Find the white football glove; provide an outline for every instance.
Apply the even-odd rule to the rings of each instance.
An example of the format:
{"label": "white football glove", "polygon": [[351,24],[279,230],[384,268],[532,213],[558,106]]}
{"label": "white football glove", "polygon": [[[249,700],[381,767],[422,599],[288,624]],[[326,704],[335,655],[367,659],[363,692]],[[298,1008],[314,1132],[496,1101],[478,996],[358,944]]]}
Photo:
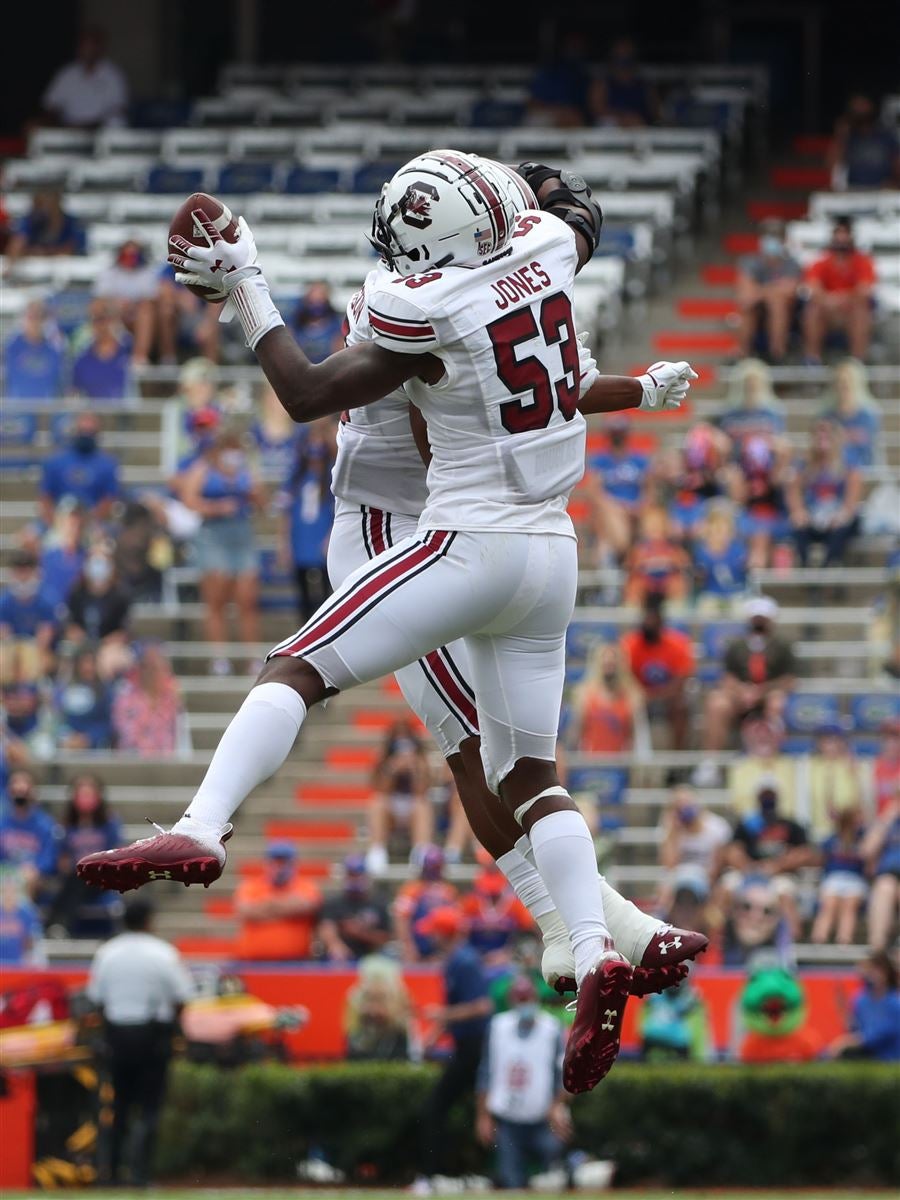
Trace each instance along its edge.
{"label": "white football glove", "polygon": [[674,362],[659,361],[651,365],[644,374],[638,377],[643,390],[643,395],[639,410],[659,412],[677,410],[685,399],[690,388],[690,381],[699,378],[686,361]]}
{"label": "white football glove", "polygon": [[198,209],[192,214],[199,229],[206,239],[207,246],[199,246],[178,235],[172,235],[169,240],[172,250],[167,260],[176,270],[176,279],[179,283],[214,289],[222,298],[227,297],[236,286],[245,279],[262,273],[257,261],[257,249],[253,235],[243,216],[238,219],[238,238],[234,243],[224,240],[203,211]]}
{"label": "white football glove", "polygon": [[583,397],[599,377],[599,370],[591,349],[588,343],[589,334],[586,330],[577,334],[577,339],[579,351],[579,372],[580,378],[579,395]]}

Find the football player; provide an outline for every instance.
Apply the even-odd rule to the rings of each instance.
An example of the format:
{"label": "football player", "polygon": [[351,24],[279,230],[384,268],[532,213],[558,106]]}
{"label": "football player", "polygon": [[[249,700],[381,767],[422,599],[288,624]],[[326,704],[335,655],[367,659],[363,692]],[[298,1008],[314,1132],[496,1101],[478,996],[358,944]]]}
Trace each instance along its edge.
{"label": "football player", "polygon": [[299,632],[272,650],[256,685],[224,734],[196,796],[173,830],[78,864],[82,878],[124,890],[158,877],[205,882],[221,873],[232,814],[246,796],[286,760],[311,703],[424,658],[437,648],[466,636],[486,781],[528,836],[537,869],[570,936],[578,990],[576,1014],[564,1061],[564,1083],[573,1092],[589,1090],[607,1074],[618,1054],[623,1017],[633,983],[633,967],[616,950],[607,925],[591,831],[555,774],[555,740],[564,679],[565,631],[573,610],[577,578],[576,542],[566,510],[569,492],[584,470],[585,422],[578,408],[581,372],[571,309],[575,276],[597,247],[602,217],[583,181],[530,163],[522,172],[546,209],[519,213],[510,175],[477,157],[446,149],[414,158],[386,184],[376,205],[372,239],[388,269],[368,279],[363,297],[372,337],[312,366],[293,340],[272,300],[245,222],[238,242],[226,243],[207,220],[208,248],[175,239],[171,261],[185,282],[223,288],[279,400],[298,422],[372,403],[403,387],[426,421],[431,454],[426,502],[416,532],[355,571]]}

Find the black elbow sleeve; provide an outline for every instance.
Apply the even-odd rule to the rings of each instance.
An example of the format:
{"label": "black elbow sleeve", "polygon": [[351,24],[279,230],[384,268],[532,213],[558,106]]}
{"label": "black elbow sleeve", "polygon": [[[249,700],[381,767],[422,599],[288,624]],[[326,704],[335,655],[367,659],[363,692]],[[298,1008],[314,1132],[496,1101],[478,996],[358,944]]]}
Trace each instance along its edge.
{"label": "black elbow sleeve", "polygon": [[585,239],[593,252],[598,247],[603,221],[603,215],[599,204],[593,200],[590,188],[581,176],[564,168],[552,168],[542,164],[525,162],[516,169],[536,194],[542,185],[550,180],[559,178],[560,185],[539,200],[541,209],[554,215],[569,225]]}

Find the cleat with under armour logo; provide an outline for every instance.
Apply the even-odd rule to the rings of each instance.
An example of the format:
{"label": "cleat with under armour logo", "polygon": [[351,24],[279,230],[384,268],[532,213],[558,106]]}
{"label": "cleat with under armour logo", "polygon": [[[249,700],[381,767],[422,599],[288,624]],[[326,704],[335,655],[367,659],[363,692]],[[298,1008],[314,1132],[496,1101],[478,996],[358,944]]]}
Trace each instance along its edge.
{"label": "cleat with under armour logo", "polygon": [[[705,934],[669,926],[661,926],[652,937],[641,959],[639,967],[646,970],[648,980],[658,971],[691,961],[706,951],[710,942]],[[653,990],[660,990],[673,984],[664,982],[661,987]],[[670,976],[664,971],[660,977],[663,981]]]}
{"label": "cleat with under armour logo", "polygon": [[610,1071],[619,1053],[625,1008],[631,994],[633,967],[614,951],[603,956],[582,981],[575,1004],[575,1019],[568,1038],[563,1064],[563,1085],[571,1095],[591,1091]]}
{"label": "cleat with under armour logo", "polygon": [[221,876],[226,860],[225,843],[232,837],[233,827],[229,824],[222,833],[217,845],[185,834],[162,831],[156,835],[117,849],[90,854],[81,859],[76,866],[76,873],[86,884],[106,890],[126,892],[158,880],[182,882],[186,887],[200,882],[207,886]]}

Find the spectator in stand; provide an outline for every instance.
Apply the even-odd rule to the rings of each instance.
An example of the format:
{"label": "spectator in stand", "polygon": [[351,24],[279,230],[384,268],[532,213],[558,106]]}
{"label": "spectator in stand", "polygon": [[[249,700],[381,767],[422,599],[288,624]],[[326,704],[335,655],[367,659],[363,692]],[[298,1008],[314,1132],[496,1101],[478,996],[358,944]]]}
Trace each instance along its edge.
{"label": "spectator in stand", "polygon": [[731,808],[739,816],[756,810],[756,796],[761,786],[773,786],[778,791],[783,809],[794,817],[797,810],[796,785],[796,760],[783,752],[785,733],[784,723],[779,711],[772,705],[768,715],[753,716],[744,721],[740,729],[740,739],[743,752],[728,769],[728,788]]}
{"label": "spectator in stand", "polygon": [[657,123],[659,115],[659,103],[655,90],[642,75],[635,42],[630,38],[624,37],[616,40],[611,47],[605,72],[592,85],[589,100],[590,113],[594,124],[617,126],[623,128],[635,128]]}
{"label": "spectator in stand", "polygon": [[322,947],[324,958],[334,963],[361,959],[382,950],[392,937],[390,918],[387,907],[373,890],[363,856],[351,855],[344,860],[344,884],[340,894],[326,901],[322,909],[317,935]]}
{"label": "spectator in stand", "polygon": [[791,324],[797,304],[799,286],[802,279],[802,268],[785,245],[784,224],[779,218],[768,218],[761,223],[758,252],[739,259],[736,283],[736,298],[740,317],[739,340],[742,360],[755,351],[757,342],[764,339],[770,359],[777,364],[783,362],[787,356]]}
{"label": "spectator in stand", "polygon": [[900,975],[893,957],[883,948],[869,955],[859,966],[861,989],[853,1001],[850,1032],[836,1039],[829,1048],[829,1057],[857,1058],[896,1063],[900,1061]]}
{"label": "spectator in stand", "polygon": [[772,786],[760,787],[757,799],[758,811],[740,821],[735,829],[732,840],[723,850],[723,862],[728,869],[722,879],[723,888],[733,895],[746,883],[759,877],[770,882],[774,888],[783,912],[795,937],[799,930],[800,920],[797,905],[797,871],[815,861],[815,853],[809,844],[806,829],[799,823],[784,815],[780,810],[778,793]]}
{"label": "spectator in stand", "polygon": [[737,470],[731,475],[731,498],[740,507],[739,531],[748,544],[748,565],[753,569],[765,569],[773,558],[773,546],[789,536],[790,524],[787,514],[786,488],[790,478],[789,445],[784,438],[775,439],[764,435],[753,435],[740,440],[737,456]]}
{"label": "spectator in stand", "polygon": [[[720,683],[708,691],[704,708],[704,749],[711,753],[724,749],[734,726],[748,717],[764,716],[782,703],[783,695],[794,687],[795,661],[791,645],[777,632],[778,604],[769,597],[759,596],[748,600],[743,609],[748,631],[727,644],[723,662],[724,672]],[[718,777],[718,769],[705,759],[697,768],[694,781],[699,786],[713,786]]]}
{"label": "spectator in stand", "polygon": [[311,362],[319,363],[343,346],[342,315],[332,304],[329,283],[320,281],[310,283],[299,301],[292,317],[291,328],[294,338]]}
{"label": "spectator in stand", "polygon": [[582,30],[573,29],[564,33],[557,52],[550,61],[537,69],[529,84],[526,123],[533,126],[563,128],[575,128],[586,124],[588,108],[589,74],[588,61],[589,43]]}
{"label": "spectator in stand", "polygon": [[856,94],[850,97],[845,112],[836,122],[834,138],[829,152],[828,163],[833,173],[833,187],[838,188],[865,188],[900,187],[900,143],[895,132],[879,121],[873,100],[865,94]]}
{"label": "spectator in stand", "polygon": [[862,495],[862,478],[858,468],[846,466],[839,426],[828,420],[817,420],[811,433],[809,450],[805,460],[799,463],[787,489],[787,498],[799,563],[804,567],[808,565],[810,547],[814,542],[824,546],[823,567],[842,565],[850,543],[859,530]]}
{"label": "spectator in stand", "polygon": [[145,246],[137,239],[128,239],[119,247],[114,262],[99,274],[94,287],[94,296],[114,303],[119,320],[133,337],[132,360],[134,365],[145,365],[148,361],[155,333],[156,313],[160,287],[157,268],[150,260]]}
{"label": "spectator in stand", "polygon": [[821,944],[829,942],[833,936],[838,944],[850,944],[854,941],[859,914],[867,895],[868,889],[865,874],[865,861],[862,851],[863,830],[860,810],[846,807],[832,816],[832,831],[821,844],[817,852],[817,860],[822,872],[818,895],[818,909],[811,933],[812,941]]}
{"label": "spectator in stand", "polygon": [[117,749],[150,758],[171,756],[177,750],[179,721],[182,709],[179,686],[171,665],[160,646],[149,642],[140,649],[136,664],[117,689],[112,705],[112,721]]}
{"label": "spectator in stand", "polygon": [[65,343],[56,325],[48,319],[46,308],[42,301],[34,300],[27,303],[18,327],[6,342],[3,351],[4,399],[8,401],[58,400],[63,396],[65,368]]}
{"label": "spectator in stand", "polygon": [[90,887],[75,875],[75,864],[85,855],[118,847],[123,843],[124,837],[120,821],[109,809],[103,783],[96,775],[86,774],[74,778],[69,785],[58,866],[61,885],[52,905],[47,924],[52,937],[57,931],[73,937],[107,937],[114,933],[122,905],[117,894]]}
{"label": "spectator in stand", "polygon": [[166,523],[158,517],[158,505],[130,501],[125,504],[117,533],[114,558],[117,574],[124,588],[134,600],[160,601],[163,573],[173,562],[174,554]]}
{"label": "spectator in stand", "polygon": [[79,38],[75,60],[57,71],[43,95],[42,106],[54,122],[64,126],[88,128],[111,127],[125,125],[128,105],[128,86],[122,70],[106,57],[106,34],[100,28],[91,27],[84,30]]}
{"label": "spectator in stand", "polygon": [[427,757],[423,743],[404,722],[389,731],[380,759],[373,772],[372,783],[373,791],[369,806],[369,847],[366,857],[367,868],[376,878],[384,874],[389,862],[388,848],[392,836],[399,832],[405,835],[411,847],[413,860],[433,839],[433,815],[428,798],[429,776]]}
{"label": "spectator in stand", "polygon": [[900,798],[887,805],[871,825],[862,842],[861,850],[868,864],[872,880],[868,911],[868,943],[873,949],[883,950],[888,948],[900,914]]}
{"label": "spectator in stand", "polygon": [[619,753],[631,750],[634,746],[636,729],[646,725],[643,695],[624,660],[621,648],[611,644],[600,644],[592,650],[584,678],[576,688],[571,705],[571,717],[567,732],[569,745],[577,751],[588,753]]}
{"label": "spectator in stand", "polygon": [[773,390],[771,369],[763,362],[755,358],[744,358],[731,369],[726,396],[726,409],[718,420],[718,426],[738,447],[748,437],[759,436],[774,439],[784,434],[786,428],[783,405]]}
{"label": "spectator in stand", "polygon": [[693,546],[691,555],[694,571],[697,606],[699,612],[710,615],[729,611],[734,600],[747,590],[747,552],[744,543],[737,536],[733,507],[728,501],[717,500],[710,502],[704,518],[697,528],[698,537]]}
{"label": "spectator in stand", "polygon": [[28,893],[32,898],[37,897],[43,885],[52,878],[56,870],[61,838],[61,830],[50,814],[39,806],[35,778],[29,770],[17,769],[10,774],[7,786],[8,803],[0,812],[0,865],[17,867],[21,870]]}
{"label": "spectator in stand", "polygon": [[770,878],[757,874],[741,880],[739,876],[734,877],[734,891],[720,890],[718,906],[724,918],[722,929],[722,961],[725,966],[752,969],[756,966],[780,966],[789,969],[793,964],[793,941],[790,922],[786,917],[776,884]]}
{"label": "spectator in stand", "polygon": [[411,1002],[399,966],[383,956],[376,955],[361,961],[359,968],[359,981],[347,995],[345,1022],[347,1037],[347,1058],[351,1061],[407,1061],[410,1057],[410,1039],[409,1034]]}
{"label": "spectator in stand", "polygon": [[810,826],[814,835],[823,836],[833,819],[843,812],[860,810],[863,804],[863,789],[859,766],[844,728],[839,722],[830,722],[817,731],[815,752],[809,761],[808,794],[807,802]]}
{"label": "spectator in stand", "polygon": [[83,254],[85,250],[85,235],[78,221],[63,210],[61,193],[49,187],[34,192],[30,211],[18,223],[10,238],[6,253],[9,267],[13,269],[19,258],[36,256],[65,256]]}
{"label": "spectator in stand", "polygon": [[59,631],[60,615],[53,596],[44,588],[38,558],[30,551],[17,551],[12,555],[9,586],[0,593],[0,683],[19,682],[29,683],[44,675],[51,665],[53,644]]}
{"label": "spectator in stand", "polygon": [[[182,408],[184,430],[190,441],[190,451],[202,449],[196,445],[197,439],[207,435],[211,428],[217,428],[222,414],[218,384],[218,368],[214,362],[202,356],[190,358],[182,365],[179,375],[179,400]],[[213,308],[218,306],[206,305]]]}
{"label": "spectator in stand", "polygon": [[804,345],[808,365],[820,364],[827,333],[836,328],[846,335],[850,356],[864,362],[868,353],[872,322],[873,293],[876,280],[875,264],[871,257],[856,248],[851,219],[839,217],[834,224],[828,251],[808,268],[806,275],[809,295],[804,312]]}
{"label": "spectator in stand", "polygon": [[131,599],[117,581],[111,548],[103,542],[93,545],[86,559],[81,580],[70,594],[68,602],[68,639],[78,644],[86,642],[96,644],[126,642]]}
{"label": "spectator in stand", "polygon": [[463,896],[460,908],[466,920],[469,944],[478,951],[487,970],[493,974],[509,969],[513,943],[520,934],[534,930],[534,924],[530,915],[490,856],[480,846],[477,856],[481,868],[474,881],[472,891]]}
{"label": "spectator in stand", "polygon": [[22,966],[34,962],[34,954],[43,935],[43,930],[39,912],[28,896],[25,882],[19,870],[7,866],[0,868],[0,967]]}
{"label": "spectator in stand", "polygon": [[626,558],[627,579],[624,590],[624,603],[629,606],[640,606],[652,593],[675,603],[687,600],[690,589],[690,558],[682,545],[676,540],[669,513],[665,508],[653,505],[646,508],[641,515],[639,536]]}
{"label": "spectator in stand", "polygon": [[32,681],[17,680],[3,685],[0,691],[0,711],[2,711],[3,735],[14,738],[27,747],[39,759],[51,758],[55,747],[52,729],[54,714],[48,705],[42,688]]}
{"label": "spectator in stand", "polygon": [[226,613],[229,602],[233,600],[237,608],[240,641],[249,646],[259,643],[259,567],[253,513],[262,507],[263,493],[251,468],[240,438],[235,432],[222,431],[184,476],[181,493],[184,503],[202,517],[202,525],[195,539],[196,562],[201,574],[201,593],[205,608],[205,639],[217,646],[217,655],[210,663],[211,674],[231,674],[232,665],[224,652],[227,627]]}
{"label": "spectator in stand", "polygon": [[886,723],[881,730],[882,738],[878,755],[874,764],[873,775],[876,815],[880,816],[892,804],[900,801],[900,720],[894,720]]}
{"label": "spectator in stand", "polygon": [[111,709],[112,699],[111,687],[98,675],[97,657],[93,649],[85,646],[76,653],[68,678],[58,682],[54,696],[54,706],[58,716],[57,745],[65,750],[106,750],[111,747],[113,734]]}
{"label": "spectator in stand", "polygon": [[73,496],[67,495],[61,500],[53,513],[52,525],[44,539],[40,559],[41,574],[46,592],[55,605],[65,605],[69,595],[81,577],[86,556],[83,544],[85,527],[84,510]]}
{"label": "spectator in stand", "polygon": [[674,492],[671,503],[666,506],[673,519],[676,532],[683,535],[690,534],[703,518],[710,502],[728,493],[731,470],[727,461],[729,444],[722,432],[709,424],[703,423],[693,427],[686,435],[682,452],[669,482]]}
{"label": "spectator in stand", "polygon": [[651,715],[661,711],[668,722],[673,749],[682,750],[687,748],[689,732],[689,713],[687,686],[695,671],[693,646],[689,635],[666,626],[664,618],[664,598],[657,594],[649,594],[645,600],[640,627],[623,635],[622,644],[623,653],[632,675],[641,687]]}
{"label": "spectator in stand", "polygon": [[316,884],[300,875],[297,868],[295,847],[291,842],[277,841],[269,844],[264,875],[246,877],[238,886],[234,899],[235,911],[242,924],[235,948],[235,956],[241,959],[267,961],[307,959],[311,957],[313,936],[322,904],[322,896]]}
{"label": "spectator in stand", "polygon": [[44,524],[49,527],[53,524],[54,510],[64,497],[71,497],[84,508],[87,520],[103,522],[109,519],[114,502],[120,497],[119,466],[116,458],[100,449],[101,417],[92,411],[80,411],[75,418],[69,447],[47,458],[44,463],[39,492],[39,511]]}
{"label": "spectator in stand", "polygon": [[453,907],[458,903],[458,892],[455,886],[444,879],[444,854],[437,846],[426,847],[421,856],[420,879],[403,884],[397,894],[393,907],[394,924],[404,963],[412,963],[429,959],[438,951],[435,942],[419,929],[418,922],[435,909]]}
{"label": "spectator in stand", "polygon": [[219,355],[219,322],[220,306],[206,302],[175,281],[173,268],[167,265],[157,271],[157,289],[154,307],[154,321],[157,337],[157,350],[159,362],[164,365],[174,365],[178,360],[179,352],[205,356],[208,361],[217,362]]}
{"label": "spectator in stand", "polygon": [[641,505],[645,482],[650,464],[648,456],[636,450],[632,442],[631,424],[623,414],[612,414],[607,421],[608,449],[592,455],[588,461],[589,470],[586,479],[589,500],[593,509],[593,530],[596,541],[595,560],[598,566],[604,566],[624,556],[632,542],[632,533]]}
{"label": "spectator in stand", "polygon": [[285,481],[281,501],[284,507],[282,522],[280,557],[283,566],[292,571],[297,584],[300,625],[304,624],[331,593],[327,570],[327,548],[334,517],[334,497],[331,491],[331,477],[336,455],[335,429],[332,419],[327,417],[308,425],[306,437],[295,445],[295,460]]}
{"label": "spectator in stand", "polygon": [[456,907],[437,907],[416,923],[416,934],[435,943],[442,964],[445,992],[445,1004],[429,1006],[425,1015],[432,1024],[432,1046],[446,1033],[451,1037],[453,1049],[426,1104],[420,1146],[419,1178],[414,1185],[419,1194],[429,1194],[429,1180],[440,1171],[447,1144],[447,1119],[454,1104],[463,1097],[471,1095],[475,1086],[485,1034],[493,1006],[489,994],[487,978],[478,953],[467,944],[465,919]]}
{"label": "spectator in stand", "polygon": [[483,1147],[497,1149],[497,1185],[502,1189],[526,1189],[529,1184],[529,1166],[535,1164],[545,1172],[563,1157],[565,1143],[573,1136],[568,1094],[562,1088],[562,1061],[565,1048],[565,1031],[559,1020],[539,1009],[536,989],[530,977],[520,974],[509,987],[510,1011],[494,1015],[489,1023],[477,1081],[476,1097],[477,1109],[476,1134]]}
{"label": "spectator in stand", "polygon": [[668,916],[679,891],[690,891],[700,904],[707,899],[720,871],[722,850],[731,840],[731,828],[724,818],[704,807],[690,786],[681,783],[673,790],[670,803],[662,815],[660,823],[661,840],[658,861],[667,873],[658,896],[659,910]]}
{"label": "spectator in stand", "polygon": [[0,199],[0,255],[6,252],[12,232],[12,227],[8,212],[3,203],[2,199]]}
{"label": "spectator in stand", "polygon": [[842,429],[845,464],[850,468],[870,467],[883,458],[883,450],[879,443],[881,428],[881,409],[869,387],[865,365],[849,357],[837,365],[833,373],[831,395],[822,416],[837,424]]}
{"label": "spectator in stand", "polygon": [[[289,477],[297,462],[300,447],[311,427],[295,424],[282,405],[271,385],[266,382],[262,387],[258,400],[259,415],[252,424],[250,432],[256,452],[261,476],[267,482],[280,483]],[[320,423],[315,421],[313,428]],[[329,418],[329,425],[334,422]]]}
{"label": "spectator in stand", "polygon": [[130,335],[121,328],[116,305],[112,300],[98,299],[92,301],[90,311],[90,339],[87,345],[75,358],[72,370],[72,387],[82,398],[103,401],[122,401],[130,394],[131,387],[132,343]]}

